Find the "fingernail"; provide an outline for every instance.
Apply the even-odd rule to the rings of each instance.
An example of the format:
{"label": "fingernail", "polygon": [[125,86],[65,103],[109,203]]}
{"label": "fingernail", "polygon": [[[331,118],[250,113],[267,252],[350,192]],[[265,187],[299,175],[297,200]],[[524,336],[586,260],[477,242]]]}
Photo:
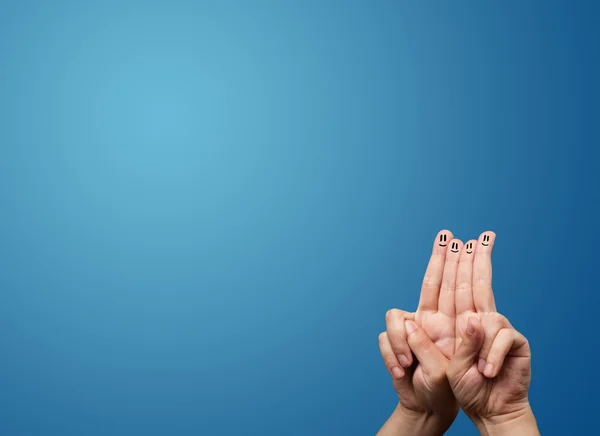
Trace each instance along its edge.
{"label": "fingernail", "polygon": [[473,324],[474,323],[470,320],[469,320],[467,325],[467,329],[466,330],[467,334],[472,335],[474,334],[475,330]]}
{"label": "fingernail", "polygon": [[409,361],[407,357],[403,354],[400,354],[396,357],[398,357],[399,362],[403,368],[410,366],[409,365]]}
{"label": "fingernail", "polygon": [[494,365],[490,363],[488,363],[485,365],[484,374],[486,377],[492,377],[494,373]]}
{"label": "fingernail", "polygon": [[415,323],[413,321],[409,320],[408,320],[406,321],[405,322],[405,326],[408,334],[412,333],[417,327]]}
{"label": "fingernail", "polygon": [[481,359],[479,359],[478,364],[478,371],[483,374],[486,364],[485,360]]}
{"label": "fingernail", "polygon": [[399,367],[393,367],[391,371],[394,378],[399,379],[403,377],[404,373],[403,369],[402,369]]}

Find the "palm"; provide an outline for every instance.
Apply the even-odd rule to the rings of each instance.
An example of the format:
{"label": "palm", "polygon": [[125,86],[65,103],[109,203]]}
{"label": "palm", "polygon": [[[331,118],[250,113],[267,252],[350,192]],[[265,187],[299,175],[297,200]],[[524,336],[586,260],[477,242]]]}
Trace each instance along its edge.
{"label": "palm", "polygon": [[[463,243],[452,239],[452,234],[448,231],[441,231],[437,236],[434,244],[431,258],[424,279],[419,306],[415,314],[409,314],[448,360],[452,358],[455,350],[455,330],[454,289],[459,256],[458,252]],[[423,411],[439,407],[448,408],[448,402],[454,400],[448,388],[448,395],[432,395],[431,388],[432,382],[428,378],[419,362],[415,361],[412,367],[411,384],[395,383],[395,387],[401,398],[402,404],[413,410]]]}
{"label": "palm", "polygon": [[[494,232],[484,232],[477,241],[468,241],[459,267],[456,294],[456,310],[455,331],[457,339],[455,343],[455,353],[460,357],[457,351],[467,330],[471,318],[478,319],[481,331],[477,332],[482,341],[479,351],[469,360],[458,360],[460,364],[451,363],[449,374],[454,393],[458,401],[467,413],[483,417],[510,412],[512,407],[526,398],[530,377],[529,370],[530,358],[529,347],[523,336],[516,332],[505,317],[497,313],[492,288],[492,273],[491,254],[495,239]],[[492,364],[490,372],[485,376],[486,365],[491,364],[490,360],[495,361],[497,365]],[[501,349],[503,362],[497,360]]]}
{"label": "palm", "polygon": [[[409,373],[410,383],[394,380],[394,386],[401,400],[402,405],[408,409],[419,412],[427,412],[434,411],[442,413],[452,409],[449,405],[455,401],[449,386],[443,391],[432,391],[432,379],[425,373],[421,364],[415,360]],[[424,331],[431,340],[447,359],[451,358],[454,352],[454,319],[440,312],[417,310],[414,315],[414,320]]]}
{"label": "palm", "polygon": [[[492,417],[499,414],[511,412],[513,405],[521,403],[527,396],[530,377],[530,354],[528,345],[508,351],[500,372],[495,378],[489,378],[480,372],[477,361],[473,362],[464,375],[456,385],[454,389],[455,394],[460,404],[464,405],[465,411],[481,417]],[[506,318],[496,312],[485,312],[477,313],[473,312],[469,315],[479,318],[487,337],[495,335],[499,326],[510,328],[510,324]],[[457,320],[457,332],[464,321],[464,329],[466,329],[468,317],[459,316]]]}
{"label": "palm", "polygon": [[418,310],[415,314],[415,321],[425,332],[447,359],[451,359],[455,350],[455,319],[450,315],[438,311],[422,310]]}
{"label": "palm", "polygon": [[425,332],[447,359],[451,359],[456,348],[455,322],[456,324],[455,295],[456,284],[459,277],[459,261],[463,244],[460,240],[452,239],[452,234],[448,231],[441,231],[434,242],[432,253],[423,282],[419,306],[415,314],[415,321]]}
{"label": "palm", "polygon": [[[411,370],[408,375],[410,378],[410,383],[404,383],[403,381],[395,380],[394,385],[404,407],[410,410],[421,412],[427,412],[436,408],[445,409],[448,407],[448,396],[440,396],[439,393],[432,393],[430,388],[431,384],[418,361],[414,361]],[[454,320],[443,313],[425,310],[425,311],[418,310],[414,314],[414,320],[424,331],[445,356],[450,359],[454,351]],[[448,394],[452,394],[449,390]]]}
{"label": "palm", "polygon": [[[429,310],[417,310],[415,314],[415,322],[422,328],[432,341],[447,359],[451,359],[455,349],[455,345],[454,328],[455,320],[451,317],[443,313]],[[437,403],[442,408],[447,407],[447,399],[429,395],[430,388],[430,384],[420,364],[416,362],[412,376],[412,385],[413,389],[401,394],[402,402],[411,409],[425,412],[426,408],[421,405],[425,404]],[[434,408],[438,405],[429,406],[429,408]]]}

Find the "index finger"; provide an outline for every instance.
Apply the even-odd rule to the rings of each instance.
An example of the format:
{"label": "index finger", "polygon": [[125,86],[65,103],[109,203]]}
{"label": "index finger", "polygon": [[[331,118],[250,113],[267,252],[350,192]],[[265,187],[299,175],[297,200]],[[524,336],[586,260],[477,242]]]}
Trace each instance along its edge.
{"label": "index finger", "polygon": [[432,253],[423,281],[418,309],[421,310],[428,310],[437,311],[438,307],[439,294],[443,273],[448,243],[453,239],[453,234],[448,230],[441,230],[436,236],[433,246]]}

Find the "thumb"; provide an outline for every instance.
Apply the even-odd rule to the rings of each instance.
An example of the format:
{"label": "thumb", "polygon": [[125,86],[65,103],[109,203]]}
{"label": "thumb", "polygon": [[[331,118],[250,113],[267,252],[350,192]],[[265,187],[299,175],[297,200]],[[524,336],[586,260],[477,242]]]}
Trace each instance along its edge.
{"label": "thumb", "polygon": [[463,335],[461,343],[455,353],[448,366],[447,374],[452,386],[459,381],[476,361],[484,339],[484,333],[482,325],[477,317],[469,317],[466,330]]}
{"label": "thumb", "polygon": [[440,383],[446,379],[446,367],[448,362],[446,358],[423,330],[417,324],[408,319],[405,323],[407,334],[407,341],[411,349],[415,355],[421,366],[424,374],[433,383]]}

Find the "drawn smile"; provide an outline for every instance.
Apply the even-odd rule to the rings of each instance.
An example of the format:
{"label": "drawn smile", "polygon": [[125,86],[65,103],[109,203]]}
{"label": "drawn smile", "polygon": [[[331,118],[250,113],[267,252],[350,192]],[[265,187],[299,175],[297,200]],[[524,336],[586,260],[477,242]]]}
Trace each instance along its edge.
{"label": "drawn smile", "polygon": [[482,243],[483,246],[489,246],[490,244],[490,236],[488,235],[484,235],[481,243]]}
{"label": "drawn smile", "polygon": [[[466,253],[468,254],[472,254],[473,252],[472,247],[473,249],[473,244],[474,243],[470,242],[466,244]],[[470,250],[472,251],[467,251]]]}
{"label": "drawn smile", "polygon": [[439,246],[441,247],[445,247],[447,246],[446,241],[447,243],[447,235],[445,234],[440,234],[439,237]]}

